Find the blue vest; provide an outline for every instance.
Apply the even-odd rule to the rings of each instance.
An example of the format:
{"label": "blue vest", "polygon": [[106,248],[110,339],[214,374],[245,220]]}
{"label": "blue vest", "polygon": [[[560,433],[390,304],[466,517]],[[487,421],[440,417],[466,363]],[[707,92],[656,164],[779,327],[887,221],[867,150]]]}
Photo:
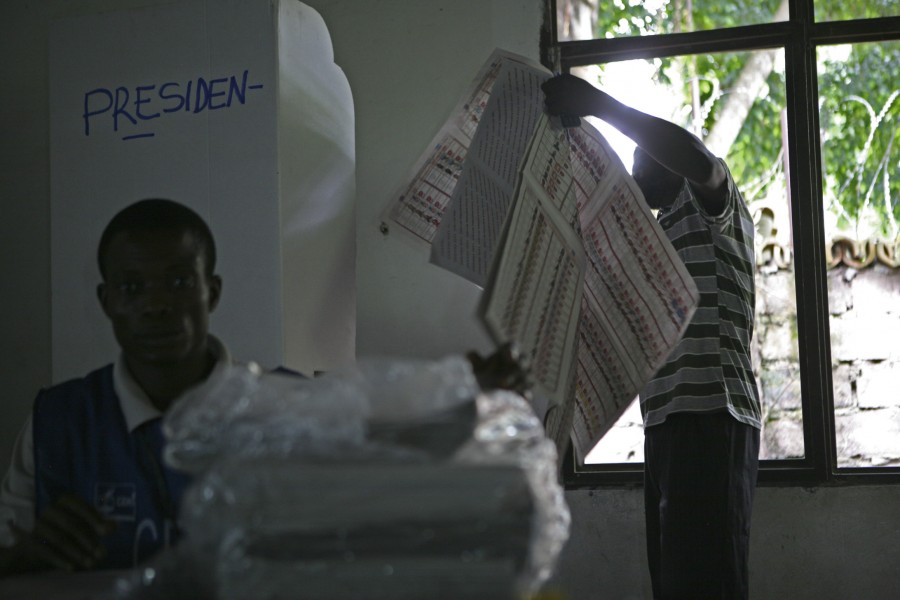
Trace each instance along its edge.
{"label": "blue vest", "polygon": [[189,482],[188,477],[164,466],[161,455],[164,440],[161,430],[161,419],[154,419],[129,432],[113,386],[113,366],[108,365],[80,379],[75,379],[41,391],[35,401],[33,412],[36,512],[37,517],[63,493],[74,493],[117,524],[116,531],[103,539],[108,552],[99,568],[130,568],[145,560],[161,549],[175,542],[178,536],[177,513],[183,491]]}

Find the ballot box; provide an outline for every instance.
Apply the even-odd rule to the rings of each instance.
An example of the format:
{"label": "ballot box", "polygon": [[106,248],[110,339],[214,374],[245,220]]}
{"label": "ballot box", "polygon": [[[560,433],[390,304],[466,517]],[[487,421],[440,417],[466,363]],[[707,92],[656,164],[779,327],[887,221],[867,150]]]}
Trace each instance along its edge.
{"label": "ballot box", "polygon": [[187,396],[165,418],[167,463],[195,475],[179,515],[186,538],[142,569],[123,579],[105,600],[192,597],[237,599],[398,600],[429,598],[513,600],[530,596],[549,578],[568,535],[570,517],[558,479],[558,456],[529,403],[520,395],[507,391],[481,391],[466,359],[454,355],[438,361],[360,360],[353,369],[308,379],[265,373],[252,366],[234,368],[216,389],[203,396]]}

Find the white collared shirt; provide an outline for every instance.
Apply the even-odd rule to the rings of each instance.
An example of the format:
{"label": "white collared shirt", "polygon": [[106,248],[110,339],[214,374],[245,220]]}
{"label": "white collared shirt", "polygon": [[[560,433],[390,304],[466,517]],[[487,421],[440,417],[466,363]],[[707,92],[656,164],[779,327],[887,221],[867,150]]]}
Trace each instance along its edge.
{"label": "white collared shirt", "polygon": [[[30,531],[34,525],[35,507],[34,462],[32,417],[29,413],[14,445],[12,461],[0,487],[0,546],[10,546],[15,542],[7,523],[11,521],[23,530]],[[113,367],[113,383],[129,432],[133,432],[139,426],[162,415],[130,374],[120,353]],[[221,341],[210,334],[210,348],[216,358],[216,363],[208,378],[201,383],[185,391],[176,401],[189,393],[203,393],[203,389],[211,389],[227,376],[232,363],[230,352]]]}

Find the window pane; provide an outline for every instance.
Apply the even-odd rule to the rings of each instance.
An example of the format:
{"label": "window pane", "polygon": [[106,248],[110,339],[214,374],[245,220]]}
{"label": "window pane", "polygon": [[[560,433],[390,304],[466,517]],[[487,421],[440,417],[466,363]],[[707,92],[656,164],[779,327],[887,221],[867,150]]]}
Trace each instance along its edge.
{"label": "window pane", "polygon": [[814,8],[816,21],[820,22],[895,16],[900,15],[900,3],[896,0],[814,0]]}
{"label": "window pane", "polygon": [[642,463],[644,458],[643,437],[643,424],[638,400],[636,398],[617,422],[585,458],[585,464],[622,463]]}
{"label": "window pane", "polygon": [[900,42],[820,47],[817,52],[822,150],[824,166],[823,196],[826,226],[830,323],[838,467],[900,465],[900,338],[900,134],[900,70]]}
{"label": "window pane", "polygon": [[[733,53],[618,62],[574,71],[632,107],[683,125],[702,138],[714,153],[725,158],[757,223],[756,320],[752,353],[762,399],[764,428],[761,459],[798,458],[804,455],[799,377],[799,362],[790,222],[784,164],[784,117],[785,97],[783,51],[775,50],[746,53]],[[635,403],[591,454],[587,462],[641,462],[643,458],[643,434],[639,409]],[[634,143],[601,121],[591,120],[615,149],[628,169],[631,165]]]}
{"label": "window pane", "polygon": [[583,40],[708,30],[788,20],[788,0],[615,0],[589,3],[582,0],[557,0],[557,34],[559,40]]}

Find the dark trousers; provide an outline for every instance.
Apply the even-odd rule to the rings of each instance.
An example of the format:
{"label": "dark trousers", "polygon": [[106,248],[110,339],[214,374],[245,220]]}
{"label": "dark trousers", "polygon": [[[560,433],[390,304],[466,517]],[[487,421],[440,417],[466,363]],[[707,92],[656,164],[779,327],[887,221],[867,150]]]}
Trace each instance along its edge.
{"label": "dark trousers", "polygon": [[748,568],[750,519],[758,469],[759,430],[739,422],[726,413],[669,415],[664,423],[646,428],[645,434],[645,506],[648,555],[654,600],[735,600],[748,598]]}

